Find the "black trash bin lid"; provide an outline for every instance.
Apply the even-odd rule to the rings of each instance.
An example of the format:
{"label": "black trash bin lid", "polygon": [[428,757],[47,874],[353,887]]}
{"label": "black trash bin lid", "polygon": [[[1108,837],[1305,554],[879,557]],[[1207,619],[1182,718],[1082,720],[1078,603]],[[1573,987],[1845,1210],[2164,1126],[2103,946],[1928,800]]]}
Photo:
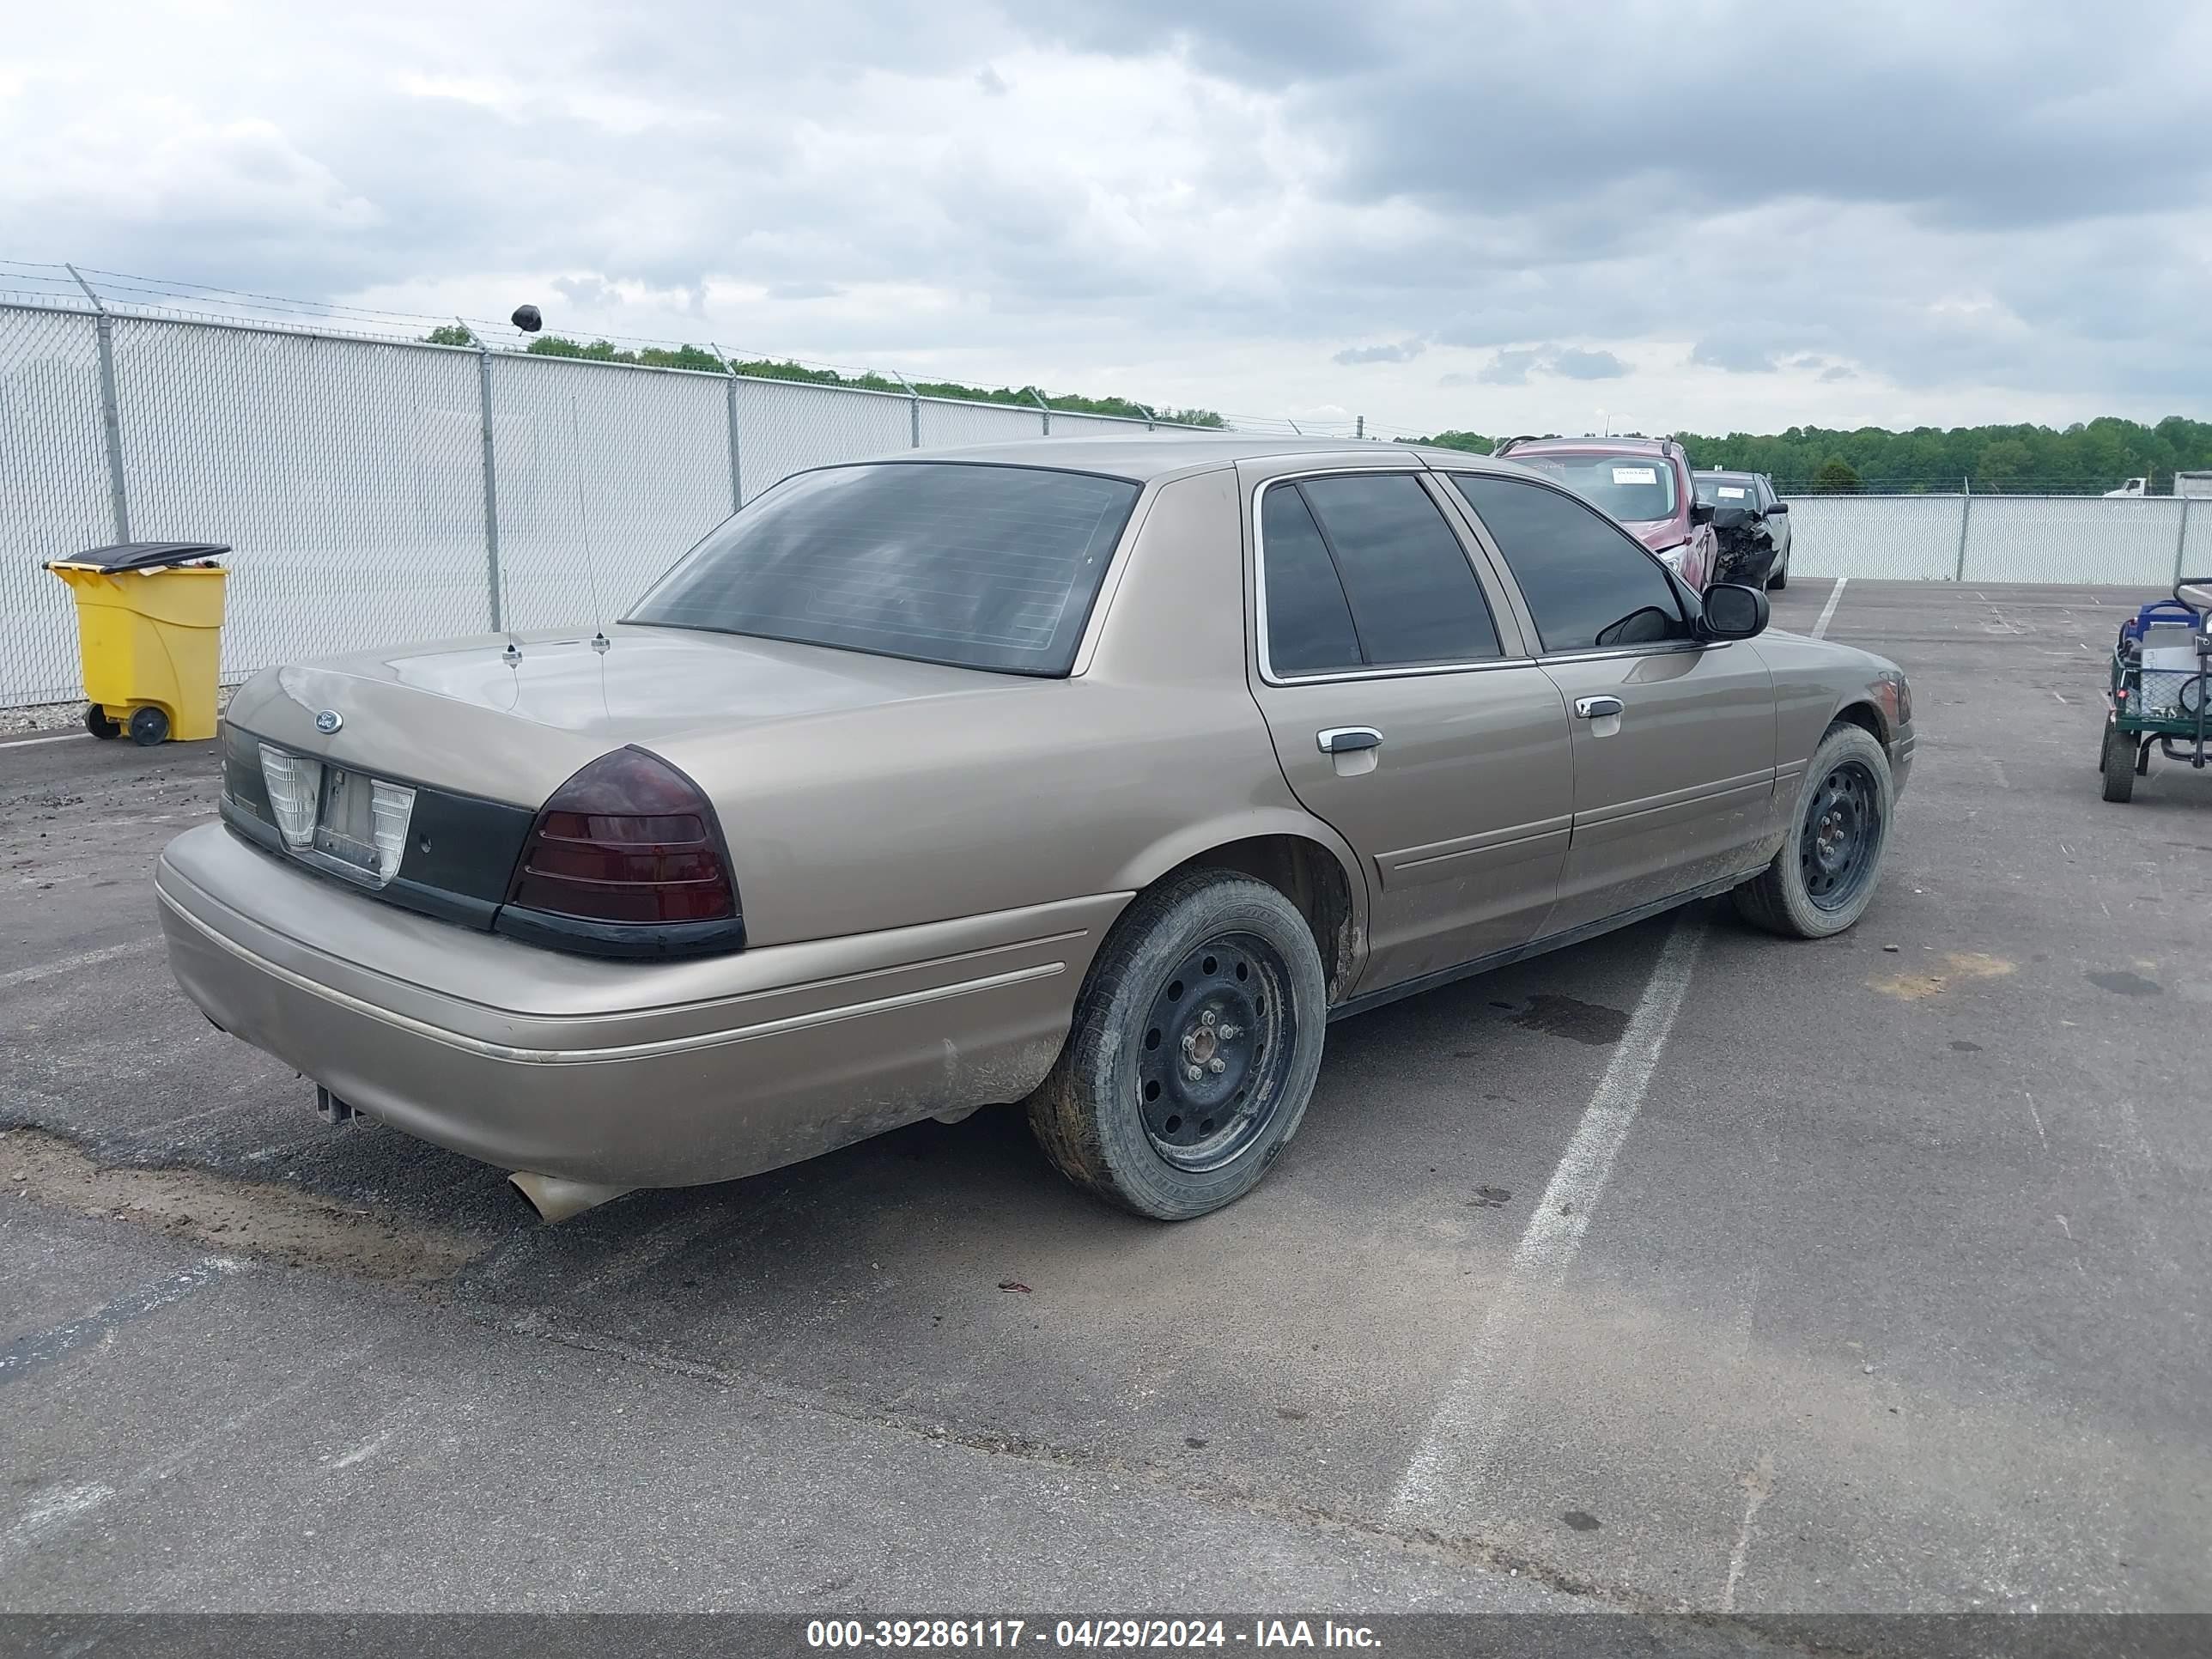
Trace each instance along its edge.
{"label": "black trash bin lid", "polygon": [[128,543],[88,550],[72,558],[58,562],[91,567],[105,572],[150,569],[212,557],[232,550],[229,544],[195,542],[163,541]]}

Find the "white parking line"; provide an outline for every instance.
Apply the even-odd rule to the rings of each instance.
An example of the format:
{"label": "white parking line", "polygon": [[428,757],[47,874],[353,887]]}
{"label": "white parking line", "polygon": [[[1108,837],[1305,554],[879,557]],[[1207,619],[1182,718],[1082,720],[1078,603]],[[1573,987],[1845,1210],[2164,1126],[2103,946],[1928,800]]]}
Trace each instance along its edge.
{"label": "white parking line", "polygon": [[1443,1497],[1464,1497],[1478,1480],[1514,1406],[1518,1371],[1528,1356],[1524,1337],[1540,1325],[1544,1303],[1571,1264],[1619,1152],[1628,1137],[1685,998],[1704,936],[1703,922],[1686,917],[1670,933],[1618,1048],[1515,1251],[1507,1274],[1457,1374],[1437,1407],[1394,1498],[1400,1509],[1430,1509]]}
{"label": "white parking line", "polygon": [[1811,633],[1811,638],[1819,639],[1824,636],[1838,605],[1849,580],[1848,576],[1838,578]]}
{"label": "white parking line", "polygon": [[62,741],[68,741],[90,738],[90,732],[76,732],[52,736],[38,737],[0,741],[0,749],[32,746]]}
{"label": "white parking line", "polygon": [[161,944],[161,935],[155,934],[112,945],[86,951],[50,962],[0,974],[0,989],[9,988],[148,951]]}

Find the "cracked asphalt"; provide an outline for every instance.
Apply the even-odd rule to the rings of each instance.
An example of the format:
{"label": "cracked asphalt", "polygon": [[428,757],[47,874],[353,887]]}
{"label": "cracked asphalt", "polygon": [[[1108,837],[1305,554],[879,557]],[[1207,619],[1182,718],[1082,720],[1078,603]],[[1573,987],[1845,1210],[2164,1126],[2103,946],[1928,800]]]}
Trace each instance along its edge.
{"label": "cracked asphalt", "polygon": [[[1104,1210],[1053,1177],[1012,1110],[915,1127],[801,1166],[720,1187],[635,1194],[553,1230],[538,1227],[495,1172],[369,1124],[323,1127],[307,1083],[210,1027],[172,986],[156,942],[149,867],[164,840],[214,811],[209,747],[42,740],[0,747],[0,1610],[1127,1610],[1825,1612],[2212,1611],[2212,1126],[2195,1049],[2212,1007],[2212,776],[2159,762],[2127,807],[2098,799],[2103,656],[2129,592],[1850,582],[1827,634],[1893,655],[1912,676],[1923,744],[1878,899],[1854,933],[1813,945],[1765,939],[1708,905],[1337,1025],[1305,1126],[1253,1197],[1205,1221],[1165,1229]],[[1577,1247],[1532,1275],[1524,1237],[1598,1093],[1660,1035],[1602,1188],[1583,1187]],[[1812,579],[1775,598],[1778,626],[1812,629],[1832,586]],[[1664,951],[1680,1007],[1662,1030],[1647,1012]]]}

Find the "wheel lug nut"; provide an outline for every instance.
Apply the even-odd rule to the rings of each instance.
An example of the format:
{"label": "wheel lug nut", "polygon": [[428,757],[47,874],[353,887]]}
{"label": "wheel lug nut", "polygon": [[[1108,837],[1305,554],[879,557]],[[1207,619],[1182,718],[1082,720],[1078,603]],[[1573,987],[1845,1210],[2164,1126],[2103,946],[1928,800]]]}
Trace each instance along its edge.
{"label": "wheel lug nut", "polygon": [[1201,1024],[1210,1028],[1217,1023],[1217,1016],[1214,1011],[1211,1009],[1203,1011],[1200,1016]]}
{"label": "wheel lug nut", "polygon": [[1208,1070],[1217,1075],[1225,1072],[1225,1061],[1220,1058],[1217,1057],[1208,1062]]}
{"label": "wheel lug nut", "polygon": [[1185,1051],[1188,1052],[1194,1048],[1195,1044],[1195,1034],[1186,1032],[1182,1038],[1182,1046]]}
{"label": "wheel lug nut", "polygon": [[1232,1041],[1242,1035],[1242,1028],[1231,1024],[1225,1024],[1218,1028],[1218,1035],[1222,1041]]}
{"label": "wheel lug nut", "polygon": [[1187,1069],[1187,1079],[1194,1082],[1200,1080],[1202,1075],[1201,1068],[1195,1065],[1191,1065]]}

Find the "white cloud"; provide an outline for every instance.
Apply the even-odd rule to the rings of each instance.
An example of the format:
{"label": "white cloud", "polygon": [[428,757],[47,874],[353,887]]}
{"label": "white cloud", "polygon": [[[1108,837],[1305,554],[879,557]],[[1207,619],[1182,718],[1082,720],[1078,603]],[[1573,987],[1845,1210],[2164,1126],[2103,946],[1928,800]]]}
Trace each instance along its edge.
{"label": "white cloud", "polygon": [[[1896,3],[1835,30],[1833,8],[1711,3],[1695,29],[1657,0],[1598,30],[1568,9],[1173,3],[1173,0],[936,0],[926,9],[841,0],[770,9],[653,0],[621,11],[571,3],[394,4],[349,10],[244,1],[34,14],[14,21],[0,84],[0,241],[14,254],[418,313],[499,317],[528,298],[557,332],[668,337],[939,376],[1127,394],[1257,416],[1339,409],[1383,428],[1571,429],[1632,396],[1638,424],[1717,428],[2202,413],[2212,401],[2212,244],[2203,147],[2212,12],[2122,0],[2089,12],[2050,0],[2006,13]],[[1653,131],[1651,86],[1680,82],[1727,102],[1711,42],[1747,39],[1787,70],[1790,120],[1760,134],[1723,118]]]}

